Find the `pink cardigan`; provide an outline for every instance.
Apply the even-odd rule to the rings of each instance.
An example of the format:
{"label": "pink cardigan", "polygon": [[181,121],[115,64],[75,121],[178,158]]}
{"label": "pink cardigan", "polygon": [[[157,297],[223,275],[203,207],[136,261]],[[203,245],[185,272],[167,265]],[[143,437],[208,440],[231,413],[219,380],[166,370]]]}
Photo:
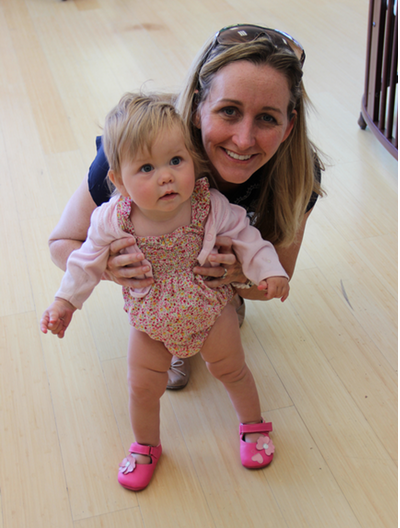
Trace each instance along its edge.
{"label": "pink cardigan", "polygon": [[[201,266],[208,265],[207,259],[211,252],[218,252],[214,247],[217,236],[227,236],[231,238],[234,250],[242,266],[244,275],[257,284],[263,279],[274,276],[288,277],[279,261],[276,251],[271,243],[263,240],[258,230],[250,225],[245,211],[242,207],[232,204],[220,193],[214,189],[210,189],[210,212],[206,221],[203,247],[198,257],[198,261]],[[84,302],[90,295],[94,288],[100,281],[106,269],[111,241],[125,237],[134,237],[124,231],[118,226],[117,217],[117,203],[120,197],[116,196],[93,211],[87,237],[82,247],[71,254],[68,260],[66,272],[56,296],[65,299],[77,308],[81,309]],[[131,290],[132,296],[141,297],[146,295],[152,286],[141,289]],[[136,245],[128,249],[132,252],[140,252]],[[145,276],[152,277],[151,269]],[[143,262],[151,267],[151,263],[145,260]]]}

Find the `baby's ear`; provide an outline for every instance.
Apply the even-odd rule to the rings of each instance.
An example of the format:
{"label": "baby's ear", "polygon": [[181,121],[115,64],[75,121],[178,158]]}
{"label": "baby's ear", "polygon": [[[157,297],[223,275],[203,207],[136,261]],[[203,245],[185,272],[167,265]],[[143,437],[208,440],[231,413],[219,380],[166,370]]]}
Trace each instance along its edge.
{"label": "baby's ear", "polygon": [[117,176],[114,170],[110,169],[109,170],[107,176],[108,178],[116,188],[122,196],[129,196],[129,194],[126,190],[125,187],[122,182],[121,178],[117,177]]}
{"label": "baby's ear", "polygon": [[116,181],[115,172],[111,169],[109,169],[108,172],[107,176],[108,178],[114,185],[115,187],[115,179]]}

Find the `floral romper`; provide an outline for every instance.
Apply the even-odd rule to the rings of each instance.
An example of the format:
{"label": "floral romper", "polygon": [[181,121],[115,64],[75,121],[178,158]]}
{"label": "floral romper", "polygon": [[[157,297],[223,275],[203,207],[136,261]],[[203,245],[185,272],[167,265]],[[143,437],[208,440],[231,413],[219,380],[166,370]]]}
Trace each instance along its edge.
{"label": "floral romper", "polygon": [[135,236],[139,248],[151,264],[155,282],[146,296],[139,298],[132,296],[129,288],[123,287],[123,293],[125,304],[124,308],[130,317],[130,322],[133,327],[148,334],[152,339],[163,342],[170,353],[179,357],[189,357],[199,352],[214,323],[233,296],[233,289],[228,284],[212,290],[206,285],[203,276],[193,274],[193,267],[198,264],[197,258],[203,246],[204,225],[210,209],[210,193],[207,180],[204,178],[197,181],[191,198],[192,214],[191,225],[180,227],[172,233],[159,236],[136,237],[130,218],[132,203],[129,197],[121,197],[117,210],[119,228]]}

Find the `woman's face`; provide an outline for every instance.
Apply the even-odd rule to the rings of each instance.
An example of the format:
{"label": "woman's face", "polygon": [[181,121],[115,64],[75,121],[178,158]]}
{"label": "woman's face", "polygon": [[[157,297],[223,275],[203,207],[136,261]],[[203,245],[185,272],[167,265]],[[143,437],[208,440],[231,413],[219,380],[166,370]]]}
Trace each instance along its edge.
{"label": "woman's face", "polygon": [[200,105],[195,118],[195,124],[201,131],[204,148],[214,170],[216,178],[222,190],[244,182],[257,170],[270,160],[280,145],[289,135],[293,127],[294,118],[287,118],[290,93],[287,81],[284,75],[268,65],[257,65],[244,60],[231,63],[220,70],[213,79],[210,92],[204,102]]}

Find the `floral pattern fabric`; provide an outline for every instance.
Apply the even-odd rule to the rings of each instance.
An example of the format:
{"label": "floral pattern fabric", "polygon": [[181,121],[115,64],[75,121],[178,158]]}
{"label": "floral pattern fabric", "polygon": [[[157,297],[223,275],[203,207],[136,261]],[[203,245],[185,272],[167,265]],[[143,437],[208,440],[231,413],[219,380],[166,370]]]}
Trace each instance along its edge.
{"label": "floral pattern fabric", "polygon": [[125,304],[124,309],[129,315],[133,327],[148,334],[151,338],[163,342],[170,353],[182,358],[191,356],[199,352],[212,327],[224,308],[233,296],[232,286],[222,286],[216,289],[209,288],[202,277],[193,273],[193,267],[197,265],[197,258],[203,246],[204,225],[210,209],[210,193],[207,179],[197,180],[191,200],[192,210],[191,224],[179,228],[172,233],[160,236],[139,237],[135,235],[134,228],[130,219],[132,204],[131,198],[121,197],[117,211],[119,226],[125,231],[135,236],[139,248],[151,264],[155,282],[146,297],[138,298],[132,296],[129,288],[122,288]]}

